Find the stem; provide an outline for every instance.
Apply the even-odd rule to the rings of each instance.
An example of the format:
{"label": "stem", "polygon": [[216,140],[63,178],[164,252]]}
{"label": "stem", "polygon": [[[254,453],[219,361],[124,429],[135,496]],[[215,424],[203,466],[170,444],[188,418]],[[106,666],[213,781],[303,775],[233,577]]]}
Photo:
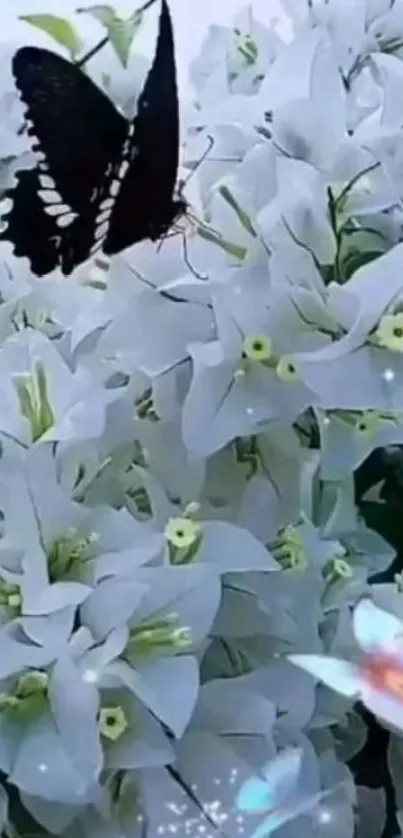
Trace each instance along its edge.
{"label": "stem", "polygon": [[[80,68],[96,55],[110,40],[110,36],[108,34],[97,44],[79,60],[74,62],[76,67]],[[136,10],[132,16],[135,17],[141,15],[151,7],[157,0],[147,0],[141,7]],[[77,9],[78,12],[85,11],[81,9]]]}

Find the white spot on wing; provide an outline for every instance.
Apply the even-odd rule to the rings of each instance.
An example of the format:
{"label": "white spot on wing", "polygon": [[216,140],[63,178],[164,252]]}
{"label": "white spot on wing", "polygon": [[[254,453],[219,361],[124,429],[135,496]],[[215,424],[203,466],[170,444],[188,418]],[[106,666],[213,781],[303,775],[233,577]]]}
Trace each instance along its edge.
{"label": "white spot on wing", "polygon": [[54,179],[48,175],[44,174],[40,174],[39,177],[40,185],[45,189],[52,189],[54,190],[56,186]]}
{"label": "white spot on wing", "polygon": [[77,216],[77,213],[69,213],[65,215],[60,215],[60,216],[56,218],[56,222],[57,226],[63,228],[69,226],[74,220]]}
{"label": "white spot on wing", "polygon": [[126,173],[129,168],[129,164],[127,161],[123,161],[120,167],[118,174],[119,179],[123,179]]}
{"label": "white spot on wing", "polygon": [[57,191],[51,190],[39,190],[38,193],[39,197],[46,203],[50,204],[54,204],[58,203],[62,200],[60,195]]}
{"label": "white spot on wing", "polygon": [[95,242],[95,244],[91,247],[90,254],[92,255],[94,254],[102,248],[103,240]]}
{"label": "white spot on wing", "polygon": [[108,209],[103,212],[102,212],[97,216],[96,223],[99,224],[109,220],[111,213],[111,209]]}
{"label": "white spot on wing", "polygon": [[106,220],[106,222],[104,222],[99,226],[95,232],[95,239],[98,240],[103,238],[107,232],[108,230],[109,224]]}
{"label": "white spot on wing", "polygon": [[58,204],[50,205],[45,207],[46,214],[53,217],[54,216],[63,215],[72,211],[70,206],[66,204]]}
{"label": "white spot on wing", "polygon": [[111,209],[113,206],[115,202],[113,198],[108,198],[103,201],[102,201],[100,205],[100,209],[103,210]]}
{"label": "white spot on wing", "polygon": [[118,194],[121,185],[119,179],[114,179],[116,180],[113,180],[110,186],[109,192],[111,196],[115,198]]}

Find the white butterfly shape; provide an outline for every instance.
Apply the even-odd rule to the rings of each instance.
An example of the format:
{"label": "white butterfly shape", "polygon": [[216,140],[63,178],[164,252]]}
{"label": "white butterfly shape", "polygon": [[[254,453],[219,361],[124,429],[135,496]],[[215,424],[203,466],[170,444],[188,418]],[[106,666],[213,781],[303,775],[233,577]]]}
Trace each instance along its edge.
{"label": "white butterfly shape", "polygon": [[298,788],[298,780],[301,772],[303,753],[300,748],[288,748],[279,754],[262,769],[262,777],[254,776],[247,780],[240,789],[236,799],[236,806],[239,811],[253,815],[267,813],[266,817],[249,838],[263,838],[271,835],[278,829],[291,820],[317,807],[323,800],[335,791],[343,783],[315,794],[303,795]]}
{"label": "white butterfly shape", "polygon": [[376,716],[397,728],[403,729],[403,622],[393,615],[375,605],[367,596],[358,602],[353,611],[353,629],[356,640],[364,655],[361,663],[353,663],[345,660],[327,656],[303,654],[288,655],[287,659],[342,695],[362,702]]}

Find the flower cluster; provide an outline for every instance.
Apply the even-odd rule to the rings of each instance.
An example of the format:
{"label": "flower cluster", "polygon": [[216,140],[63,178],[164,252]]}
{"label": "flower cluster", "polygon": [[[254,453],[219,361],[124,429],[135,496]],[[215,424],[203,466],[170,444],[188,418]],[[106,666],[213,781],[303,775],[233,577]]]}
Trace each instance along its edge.
{"label": "flower cluster", "polygon": [[[391,566],[395,549],[364,522],[356,500],[354,474],[373,451],[403,444],[403,0],[284,2],[295,31],[289,43],[245,12],[229,27],[212,27],[191,70],[195,102],[185,113],[183,161],[196,197],[182,236],[168,237],[158,249],[147,241],[113,258],[107,272],[85,264],[68,283],[56,273],[41,281],[2,243],[0,275],[0,827],[13,836],[58,835],[62,838],[263,837],[278,828],[286,838],[379,838],[386,818],[383,792],[356,785],[347,764],[365,743],[366,729],[355,700],[362,699],[392,730],[389,758],[402,826],[403,604],[401,580],[374,586],[371,579]],[[8,78],[1,89],[0,188],[5,191],[19,168],[33,165],[27,139],[17,132],[19,103]],[[120,105],[145,68],[136,56],[120,71],[108,48],[88,69]],[[375,487],[371,502],[382,512],[383,497]],[[384,710],[393,686],[393,714]],[[367,654],[361,666],[357,639]]]}

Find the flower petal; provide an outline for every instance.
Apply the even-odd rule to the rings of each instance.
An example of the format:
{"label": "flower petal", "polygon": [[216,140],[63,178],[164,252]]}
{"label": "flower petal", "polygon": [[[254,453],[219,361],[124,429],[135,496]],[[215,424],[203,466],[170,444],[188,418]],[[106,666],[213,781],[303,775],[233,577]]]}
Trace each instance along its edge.
{"label": "flower petal", "polygon": [[51,585],[32,596],[28,602],[24,600],[24,612],[28,615],[40,615],[49,614],[69,606],[76,606],[82,603],[88,596],[92,592],[92,588],[79,582],[58,582]]}
{"label": "flower petal", "polygon": [[95,784],[101,770],[103,761],[102,750],[99,739],[97,720],[97,716],[99,705],[99,694],[95,685],[83,677],[77,667],[69,659],[60,659],[54,667],[51,675],[49,687],[49,694],[52,716],[66,751],[82,773],[88,780],[88,784]]}
{"label": "flower petal", "polygon": [[122,684],[126,685],[152,712],[156,716],[173,731],[176,737],[181,737],[187,726],[196,703],[199,686],[199,674],[196,659],[190,656],[183,656],[175,658],[164,658],[137,666],[136,670],[121,661],[108,666],[108,674],[114,676]]}
{"label": "flower petal", "polygon": [[34,796],[38,796],[46,800],[76,805],[86,803],[89,791],[83,776],[64,749],[59,735],[55,726],[49,716],[46,716],[32,724],[23,741],[12,771],[9,777],[9,781],[20,789]]}
{"label": "flower petal", "polygon": [[98,640],[102,640],[114,629],[123,624],[130,618],[147,591],[147,587],[127,578],[109,578],[99,583],[95,589],[81,607],[80,613],[83,623],[89,627],[92,633]]}
{"label": "flower petal", "polygon": [[197,555],[198,560],[202,560],[214,562],[221,572],[241,572],[249,570],[259,571],[278,570],[279,567],[265,546],[251,533],[245,528],[222,521],[209,521],[203,527],[203,539]]}

